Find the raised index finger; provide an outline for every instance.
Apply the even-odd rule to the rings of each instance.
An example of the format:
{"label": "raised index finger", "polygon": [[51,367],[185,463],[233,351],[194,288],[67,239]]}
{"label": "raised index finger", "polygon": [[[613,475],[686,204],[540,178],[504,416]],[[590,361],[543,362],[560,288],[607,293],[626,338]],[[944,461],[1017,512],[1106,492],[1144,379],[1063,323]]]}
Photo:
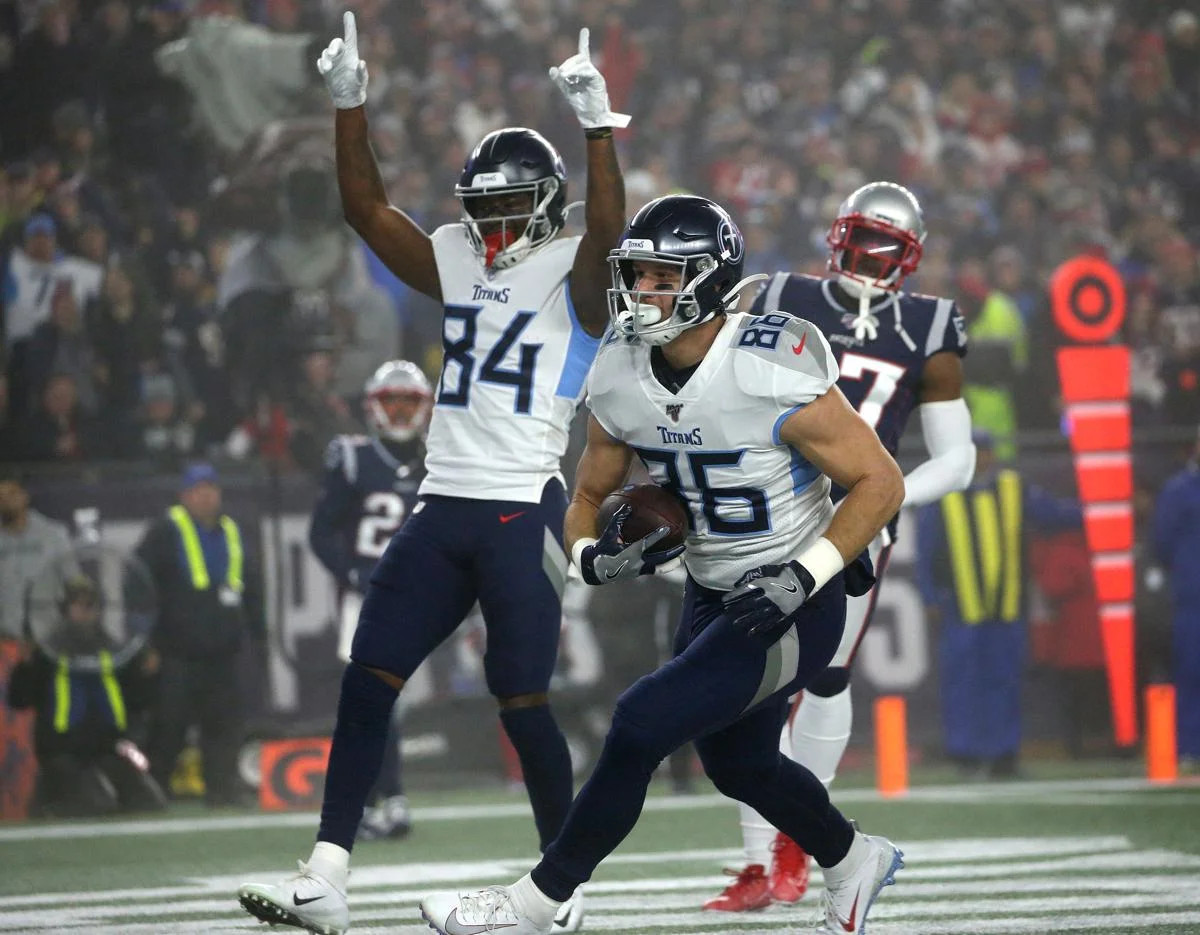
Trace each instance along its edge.
{"label": "raised index finger", "polygon": [[590,31],[588,27],[584,27],[580,29],[579,40],[578,54],[584,58],[590,60],[589,41]]}
{"label": "raised index finger", "polygon": [[343,14],[344,38],[344,42],[346,46],[357,49],[357,30],[355,16],[353,12],[348,10]]}

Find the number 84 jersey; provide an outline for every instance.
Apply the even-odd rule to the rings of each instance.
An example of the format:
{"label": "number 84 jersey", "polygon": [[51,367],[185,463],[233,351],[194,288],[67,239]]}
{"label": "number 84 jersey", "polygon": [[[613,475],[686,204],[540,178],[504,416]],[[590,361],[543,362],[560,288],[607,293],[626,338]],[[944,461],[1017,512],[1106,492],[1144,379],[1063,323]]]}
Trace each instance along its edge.
{"label": "number 84 jersey", "polygon": [[828,344],[815,326],[791,316],[730,314],[705,358],[678,393],[669,392],[653,375],[648,345],[610,335],[600,351],[588,381],[588,402],[595,418],[610,435],[634,448],[656,482],[676,492],[688,504],[689,528],[685,561],[690,575],[702,586],[728,591],[744,573],[761,565],[792,560],[827,527],[832,511],[829,479],[778,436],[785,418],[831,389],[839,371]]}
{"label": "number 84 jersey", "polygon": [[427,476],[420,493],[491,500],[539,503],[546,482],[561,477],[560,461],[568,444],[568,430],[582,396],[586,376],[600,342],[586,333],[575,316],[567,281],[580,237],[559,237],[511,267],[488,272],[471,247],[461,224],[440,226],[432,235],[444,305],[443,366],[427,441]]}

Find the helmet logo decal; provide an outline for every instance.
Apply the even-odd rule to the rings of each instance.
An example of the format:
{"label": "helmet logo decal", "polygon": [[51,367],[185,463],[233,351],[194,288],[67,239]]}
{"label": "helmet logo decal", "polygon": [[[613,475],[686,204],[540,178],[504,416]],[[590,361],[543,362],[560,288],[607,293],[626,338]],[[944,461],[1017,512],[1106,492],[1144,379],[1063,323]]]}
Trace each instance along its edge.
{"label": "helmet logo decal", "polygon": [[471,181],[471,186],[479,188],[495,186],[505,186],[509,183],[502,172],[486,172],[474,175]]}
{"label": "helmet logo decal", "polygon": [[655,243],[651,240],[630,238],[620,244],[620,249],[628,252],[635,250],[653,252],[655,251]]}
{"label": "helmet logo decal", "polygon": [[730,262],[736,263],[742,258],[743,244],[740,235],[730,220],[723,218],[718,229],[718,240],[724,248]]}

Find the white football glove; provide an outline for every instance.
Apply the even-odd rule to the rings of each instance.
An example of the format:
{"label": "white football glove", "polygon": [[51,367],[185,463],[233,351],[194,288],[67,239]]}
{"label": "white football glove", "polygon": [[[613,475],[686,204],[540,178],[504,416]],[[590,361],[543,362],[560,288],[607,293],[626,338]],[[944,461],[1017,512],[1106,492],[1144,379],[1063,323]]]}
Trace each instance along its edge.
{"label": "white football glove", "polygon": [[366,63],[359,58],[356,22],[354,12],[346,11],[343,16],[344,37],[334,38],[321,55],[317,62],[317,69],[324,79],[336,109],[351,109],[363,105],[366,99],[368,76]]}
{"label": "white football glove", "polygon": [[584,129],[612,127],[623,128],[629,124],[631,116],[612,112],[604,77],[591,61],[589,50],[589,29],[585,27],[580,30],[578,53],[570,57],[559,66],[549,68],[549,75],[565,96]]}

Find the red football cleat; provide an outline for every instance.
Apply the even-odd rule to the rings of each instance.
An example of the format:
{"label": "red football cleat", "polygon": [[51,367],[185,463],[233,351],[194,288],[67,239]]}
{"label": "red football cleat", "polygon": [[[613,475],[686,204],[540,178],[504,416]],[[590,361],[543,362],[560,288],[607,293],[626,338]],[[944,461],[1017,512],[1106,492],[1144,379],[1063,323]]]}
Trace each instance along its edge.
{"label": "red football cleat", "polygon": [[773,856],[768,886],[769,897],[778,902],[793,903],[799,901],[804,895],[808,887],[810,870],[810,856],[788,836],[780,832],[772,846]]}
{"label": "red football cleat", "polygon": [[768,881],[762,864],[752,864],[739,871],[725,869],[725,873],[736,878],[721,894],[703,904],[703,909],[732,912],[740,912],[764,909],[770,905],[772,900],[768,890]]}

